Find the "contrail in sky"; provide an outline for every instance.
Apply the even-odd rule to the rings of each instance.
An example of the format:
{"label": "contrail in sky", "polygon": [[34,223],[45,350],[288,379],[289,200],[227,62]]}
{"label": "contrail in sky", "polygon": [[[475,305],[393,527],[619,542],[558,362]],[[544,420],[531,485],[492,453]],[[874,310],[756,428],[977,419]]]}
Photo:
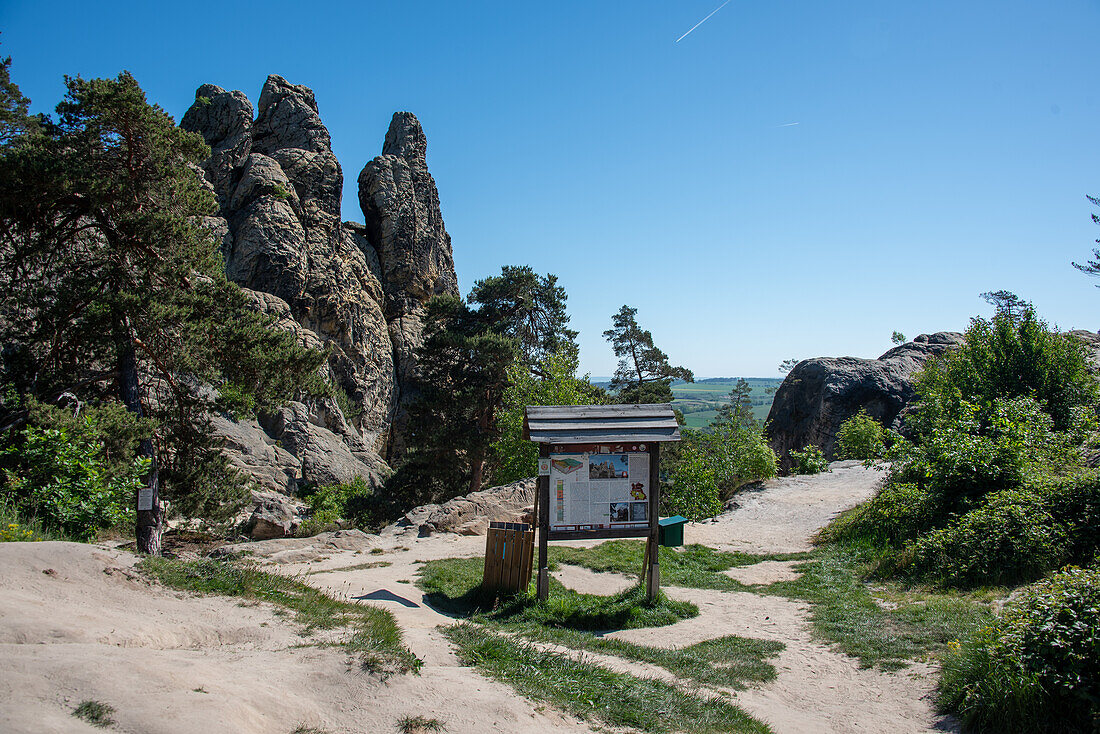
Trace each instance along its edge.
{"label": "contrail in sky", "polygon": [[777,127],[782,127],[795,126],[801,124],[798,122],[790,122],[792,123],[787,123],[778,125]]}
{"label": "contrail in sky", "polygon": [[700,26],[725,6],[731,0],[726,0],[721,5],[705,17],[675,41],[675,43],[678,43]]}

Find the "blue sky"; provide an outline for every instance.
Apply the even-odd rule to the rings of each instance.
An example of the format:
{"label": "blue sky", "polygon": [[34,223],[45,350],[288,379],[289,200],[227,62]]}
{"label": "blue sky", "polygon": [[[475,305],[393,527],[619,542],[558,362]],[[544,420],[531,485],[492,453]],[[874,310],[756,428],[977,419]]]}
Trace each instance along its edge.
{"label": "blue sky", "polygon": [[1087,258],[1100,229],[1092,224],[1086,194],[1100,194],[1100,89],[1095,78],[1100,2],[837,2],[733,0],[677,44],[676,39],[719,5],[721,0],[661,2],[413,2],[185,4],[4,1],[0,6],[0,52],[14,56],[13,77],[39,112],[51,109],[63,95],[63,75],[108,76],[130,69],[150,98],[179,119],[205,81],[244,91],[255,103],[267,73],[312,87],[345,174],[344,218],[362,221],[354,186],[360,168],[379,151],[392,111],[413,110],[423,123],[463,292],[505,264],[524,264],[560,276],[581,341],[583,369],[600,376],[614,371],[614,357],[601,335],[620,306],[629,303],[674,363],[693,368],[698,376],[772,375],[783,358],[829,355],[876,356],[890,347],[890,334],[964,329],[970,316],[990,313],[979,292],[1007,288],[1034,302],[1043,316],[1064,328],[1099,328],[1100,289],[1069,265]]}

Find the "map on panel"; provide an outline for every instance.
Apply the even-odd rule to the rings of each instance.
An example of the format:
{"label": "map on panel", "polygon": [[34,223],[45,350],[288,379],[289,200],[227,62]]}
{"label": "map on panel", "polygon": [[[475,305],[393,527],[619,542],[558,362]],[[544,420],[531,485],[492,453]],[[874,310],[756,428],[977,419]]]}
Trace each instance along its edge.
{"label": "map on panel", "polygon": [[649,453],[589,453],[554,454],[550,468],[550,531],[592,530],[617,528],[628,529],[643,529],[649,527]]}

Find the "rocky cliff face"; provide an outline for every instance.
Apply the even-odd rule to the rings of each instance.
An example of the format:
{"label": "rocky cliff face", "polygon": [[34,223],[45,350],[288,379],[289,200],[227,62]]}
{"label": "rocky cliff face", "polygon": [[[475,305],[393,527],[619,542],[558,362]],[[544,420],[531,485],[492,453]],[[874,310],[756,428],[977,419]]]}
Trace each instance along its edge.
{"label": "rocky cliff face", "polygon": [[381,155],[366,165],[358,181],[365,225],[341,221],[342,174],[312,91],[273,74],[264,84],[256,112],[245,94],[203,84],[180,125],[202,135],[213,151],[202,167],[221,209],[205,223],[220,240],[229,278],[252,292],[259,308],[277,316],[281,327],[295,331],[305,342],[331,349],[325,377],[348,398],[344,411],[335,399],[305,399],[257,422],[216,421],[232,461],[266,490],[292,493],[300,482],[346,481],[361,475],[376,485],[388,471],[386,460],[401,451],[406,407],[415,390],[414,350],[420,344],[422,308],[431,295],[458,292],[450,241],[443,224],[436,187],[426,165],[426,140],[418,120],[408,112],[395,113]]}
{"label": "rocky cliff face", "polygon": [[840,425],[862,408],[883,425],[895,428],[899,413],[914,396],[913,376],[930,356],[940,353],[962,342],[962,335],[956,332],[941,332],[922,336],[890,350],[876,360],[848,357],[811,359],[800,362],[788,375],[777,391],[767,420],[770,443],[785,468],[790,468],[789,450],[800,450],[808,444],[819,446],[830,460],[835,459],[835,438]]}

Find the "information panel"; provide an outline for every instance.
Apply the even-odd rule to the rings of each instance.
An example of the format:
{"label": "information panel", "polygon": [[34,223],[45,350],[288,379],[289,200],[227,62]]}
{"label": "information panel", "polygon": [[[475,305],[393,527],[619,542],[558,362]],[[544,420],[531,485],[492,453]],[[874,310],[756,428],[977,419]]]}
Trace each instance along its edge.
{"label": "information panel", "polygon": [[550,458],[549,485],[549,531],[577,531],[611,529],[645,530],[650,527],[649,509],[650,491],[650,457],[644,445],[628,447],[633,451],[624,451],[618,446],[593,446],[591,451],[553,453]]}

